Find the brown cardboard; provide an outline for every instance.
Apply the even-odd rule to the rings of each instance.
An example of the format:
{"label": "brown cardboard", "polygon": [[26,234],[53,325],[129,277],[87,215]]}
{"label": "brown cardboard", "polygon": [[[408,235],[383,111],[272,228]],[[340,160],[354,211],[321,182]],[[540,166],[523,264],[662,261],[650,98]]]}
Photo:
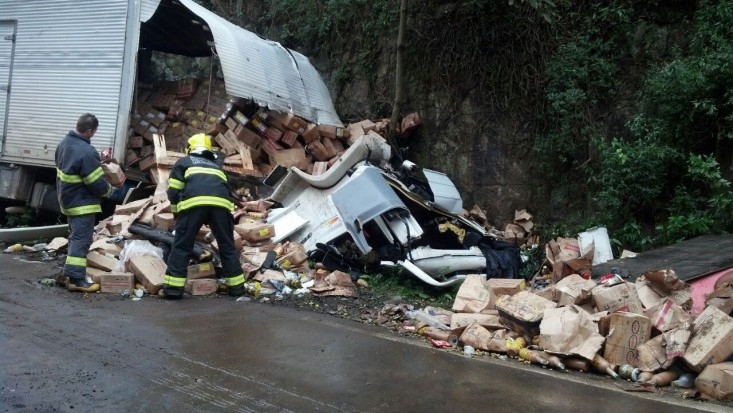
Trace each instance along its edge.
{"label": "brown cardboard", "polygon": [[637,367],[643,371],[654,371],[669,368],[677,358],[683,356],[691,334],[689,330],[683,329],[674,329],[657,336],[645,342],[639,347]]}
{"label": "brown cardboard", "polygon": [[636,279],[635,285],[637,289],[637,295],[638,295],[643,307],[648,309],[653,307],[661,303],[665,299],[653,290],[650,285],[648,281],[641,277]]}
{"label": "brown cardboard", "polygon": [[498,314],[466,313],[453,313],[450,320],[450,327],[452,331],[464,329],[470,325],[476,323],[487,329],[492,330],[502,329],[505,327],[500,322]]}
{"label": "brown cardboard", "polygon": [[255,242],[267,240],[275,236],[275,230],[274,225],[263,223],[242,223],[234,226],[235,231],[241,235],[245,241]]}
{"label": "brown cardboard", "polygon": [[100,254],[95,251],[90,251],[86,257],[87,261],[87,265],[92,267],[101,269],[107,271],[115,271],[120,262],[115,258]]}
{"label": "brown cardboard", "polygon": [[120,293],[124,291],[130,291],[134,285],[134,276],[132,273],[110,272],[110,273],[101,274],[99,283],[100,285],[100,291],[103,293]]}
{"label": "brown cardboard", "polygon": [[327,171],[329,164],[328,162],[322,162],[318,161],[320,162],[315,162],[313,165],[313,170],[311,174],[315,176],[321,175],[325,173]]}
{"label": "brown cardboard", "polygon": [[160,213],[156,213],[153,218],[154,227],[167,231],[173,229],[175,226],[175,216],[171,213],[166,213],[162,212]]}
{"label": "brown cardboard", "polygon": [[692,317],[679,305],[668,299],[666,299],[650,309],[645,310],[644,314],[649,318],[652,324],[658,331],[663,332],[678,328],[690,329],[692,322]]}
{"label": "brown cardboard", "polygon": [[662,297],[668,297],[688,311],[692,308],[692,286],[679,279],[674,270],[669,268],[665,269],[644,272],[638,279],[648,282],[649,287]]}
{"label": "brown cardboard", "polygon": [[494,334],[477,323],[473,323],[467,327],[459,337],[459,342],[464,345],[469,345],[479,350],[486,351],[496,351],[496,346],[492,341]]}
{"label": "brown cardboard", "polygon": [[349,133],[348,129],[331,125],[318,125],[318,128],[320,136],[330,139],[347,138]]}
{"label": "brown cardboard", "polygon": [[121,185],[125,180],[125,174],[121,166],[115,163],[108,163],[106,164],[102,164],[101,166],[105,176],[109,183],[115,186]]}
{"label": "brown cardboard", "polygon": [[88,266],[86,268],[86,276],[92,279],[92,282],[98,284],[101,282],[101,276],[105,274],[106,274],[110,273],[106,271],[101,269]]}
{"label": "brown cardboard", "polygon": [[199,296],[212,294],[216,292],[218,287],[217,280],[209,278],[205,278],[203,279],[190,279],[186,281],[185,287],[185,291],[189,293],[194,296]]}
{"label": "brown cardboard", "polygon": [[571,306],[545,309],[539,328],[539,343],[545,350],[555,353],[567,355],[578,355],[590,361],[600,349],[604,341],[604,337],[598,334],[596,326],[589,314],[578,306],[570,305]]}
{"label": "brown cardboard", "polygon": [[488,286],[497,297],[501,295],[513,295],[526,288],[526,283],[524,279],[515,279],[493,278],[489,278],[487,281]]}
{"label": "brown cardboard", "polygon": [[693,321],[692,332],[692,336],[686,350],[683,358],[687,365],[695,371],[700,372],[705,366],[725,361],[733,352],[733,318],[732,318],[717,308],[709,306]]}
{"label": "brown cardboard", "polygon": [[502,296],[497,300],[496,307],[499,312],[501,322],[510,329],[518,333],[525,334],[533,337],[540,333],[540,325],[545,309],[558,307],[556,303],[552,301],[524,290],[512,296]]}
{"label": "brown cardboard", "polygon": [[138,256],[130,258],[129,265],[137,280],[140,281],[150,294],[156,295],[163,285],[164,277],[167,266],[163,260],[156,256],[145,255],[147,256]]}
{"label": "brown cardboard", "polygon": [[724,401],[733,401],[733,362],[727,362],[708,365],[695,380],[695,387],[702,393],[713,398]]}
{"label": "brown cardboard", "polygon": [[188,266],[187,271],[187,277],[189,280],[207,278],[213,278],[216,273],[213,263],[209,262],[206,262]]}
{"label": "brown cardboard", "polygon": [[288,270],[306,261],[309,257],[301,250],[294,250],[285,254],[281,257],[279,257],[276,261],[277,266],[282,269]]}
{"label": "brown cardboard", "polygon": [[483,275],[477,274],[469,274],[460,286],[451,309],[456,312],[471,313],[479,313],[484,310],[494,308],[496,297],[491,290]]}
{"label": "brown cardboard", "polygon": [[581,305],[589,301],[591,296],[591,292],[598,284],[594,281],[589,279],[587,280],[577,274],[571,274],[557,282],[553,294],[553,300],[557,302],[559,306],[572,305],[574,304]]}
{"label": "brown cardboard", "polygon": [[610,314],[607,318],[609,323],[609,331],[606,337],[605,347],[602,355],[609,363],[621,365],[626,364],[637,367],[639,363],[639,346],[649,340],[651,333],[651,323],[648,317],[643,315],[625,312],[621,313],[618,312]]}
{"label": "brown cardboard", "polygon": [[299,149],[285,149],[274,152],[272,155],[274,162],[278,164],[290,168],[288,167],[294,166],[299,169],[304,170],[306,169],[309,163],[303,150]]}
{"label": "brown cardboard", "polygon": [[594,288],[591,292],[593,302],[598,311],[610,311],[608,312],[622,311],[631,312],[639,314],[643,314],[642,306],[636,291],[635,285],[627,282],[623,282],[609,287],[601,284]]}

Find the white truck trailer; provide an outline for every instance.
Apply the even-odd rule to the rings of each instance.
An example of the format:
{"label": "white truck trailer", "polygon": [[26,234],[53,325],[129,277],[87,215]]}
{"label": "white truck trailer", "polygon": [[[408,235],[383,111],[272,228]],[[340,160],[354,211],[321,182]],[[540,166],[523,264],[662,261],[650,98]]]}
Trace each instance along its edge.
{"label": "white truck trailer", "polygon": [[2,0],[0,10],[0,198],[28,201],[31,207],[53,206],[55,202],[54,183],[55,175],[54,154],[56,146],[69,130],[73,129],[79,114],[93,112],[100,121],[100,127],[92,142],[97,149],[111,147],[116,159],[124,161],[128,130],[136,101],[135,91],[138,80],[139,51],[154,51],[193,57],[213,56],[221,70],[228,95],[251,100],[259,105],[294,114],[315,123],[341,125],[323,80],[306,57],[275,42],[266,40],[233,24],[190,0]]}

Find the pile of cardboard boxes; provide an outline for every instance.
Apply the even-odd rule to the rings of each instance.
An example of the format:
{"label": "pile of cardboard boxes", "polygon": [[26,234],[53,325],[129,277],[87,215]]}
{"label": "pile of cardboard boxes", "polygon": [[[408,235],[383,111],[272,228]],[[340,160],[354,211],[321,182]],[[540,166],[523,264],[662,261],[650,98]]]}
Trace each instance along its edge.
{"label": "pile of cardboard boxes", "polygon": [[[291,113],[284,113],[262,107],[249,100],[226,95],[223,81],[212,81],[189,78],[173,82],[166,82],[151,90],[138,89],[136,108],[128,133],[128,147],[124,162],[129,175],[158,183],[167,178],[165,170],[184,154],[187,139],[198,132],[211,135],[214,146],[225,155],[224,168],[229,172],[258,177],[267,176],[276,165],[288,167],[294,166],[313,175],[321,174],[357,139],[366,134],[384,135],[389,120],[355,122],[345,127],[312,123]],[[403,134],[407,134],[420,124],[420,117],[415,112],[405,118],[398,129]]]}
{"label": "pile of cardboard boxes", "polygon": [[[655,387],[668,386],[684,375],[694,379],[694,386],[703,396],[733,401],[733,317],[715,305],[708,305],[703,312],[695,317],[691,316],[692,298],[690,285],[680,280],[671,268],[642,273],[633,284],[615,275],[609,275],[606,280],[595,281],[574,273],[562,276],[565,266],[555,265],[560,275],[549,272],[545,275],[556,280],[548,286],[527,285],[524,279],[485,279],[480,275],[469,275],[458,291],[451,311],[424,312],[422,322],[417,318],[416,331],[433,339],[453,340],[453,344],[487,352],[515,356],[528,363],[564,369],[591,370],[633,382],[638,386]],[[580,259],[578,255],[569,255],[562,258],[566,261]],[[431,318],[438,323],[427,324],[424,318]],[[435,325],[446,325],[442,330]]]}

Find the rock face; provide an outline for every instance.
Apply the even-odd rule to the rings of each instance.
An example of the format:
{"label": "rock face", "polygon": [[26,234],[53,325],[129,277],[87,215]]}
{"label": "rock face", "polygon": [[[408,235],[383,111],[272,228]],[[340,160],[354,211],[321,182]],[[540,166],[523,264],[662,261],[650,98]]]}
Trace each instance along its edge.
{"label": "rock face", "polygon": [[[490,224],[500,227],[511,220],[514,210],[529,208],[540,219],[566,218],[569,211],[581,213],[589,207],[584,191],[550,182],[538,170],[532,149],[535,138],[543,135],[541,120],[551,127],[557,126],[555,120],[537,118],[546,111],[547,65],[563,39],[555,37],[556,26],[548,25],[531,10],[511,8],[504,3],[496,3],[492,13],[478,16],[447,3],[411,12],[405,62],[406,100],[403,105],[404,114],[418,111],[424,124],[408,139],[395,143],[403,150],[403,157],[425,167],[446,173],[454,182],[463,196],[464,206],[478,205],[486,211]],[[383,29],[375,37],[373,26],[358,22],[347,32],[342,31],[317,44],[308,45],[308,39],[295,39],[295,32],[284,29],[288,22],[274,19],[265,26],[252,7],[263,2],[247,2],[247,13],[236,13],[235,21],[306,55],[326,81],[338,112],[344,123],[390,117],[394,95],[395,30]],[[672,16],[657,21],[650,26],[640,23],[631,46],[635,57],[642,60],[664,58],[671,46],[680,42],[680,16],[689,15],[692,11],[672,8],[665,11]],[[621,81],[629,87],[598,107],[586,108],[598,121],[598,130],[607,129],[609,136],[617,134],[628,118],[628,111],[643,72],[631,62],[626,61]],[[372,14],[369,18],[376,20],[385,17]],[[397,19],[392,18],[387,25],[395,26]],[[641,34],[655,32],[654,39]],[[586,179],[579,175],[578,180],[568,179],[572,183]]]}

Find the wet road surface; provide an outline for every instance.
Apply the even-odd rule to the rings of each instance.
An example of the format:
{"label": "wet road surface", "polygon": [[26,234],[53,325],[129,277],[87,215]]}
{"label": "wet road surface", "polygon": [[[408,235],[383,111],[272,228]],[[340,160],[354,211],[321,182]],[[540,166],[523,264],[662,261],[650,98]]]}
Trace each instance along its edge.
{"label": "wet road surface", "polygon": [[0,407],[7,412],[99,412],[103,411],[178,412],[480,412],[664,412],[668,413],[701,411],[732,412],[730,406],[659,397],[655,394],[624,392],[607,379],[596,375],[575,373],[563,374],[486,357],[470,359],[451,351],[430,348],[422,340],[402,337],[389,330],[321,314],[253,302],[237,302],[227,297],[185,298],[177,302],[148,297],[135,302],[115,295],[70,293],[60,287],[43,287],[36,281],[57,274],[54,264],[22,261],[22,255],[0,254]]}

